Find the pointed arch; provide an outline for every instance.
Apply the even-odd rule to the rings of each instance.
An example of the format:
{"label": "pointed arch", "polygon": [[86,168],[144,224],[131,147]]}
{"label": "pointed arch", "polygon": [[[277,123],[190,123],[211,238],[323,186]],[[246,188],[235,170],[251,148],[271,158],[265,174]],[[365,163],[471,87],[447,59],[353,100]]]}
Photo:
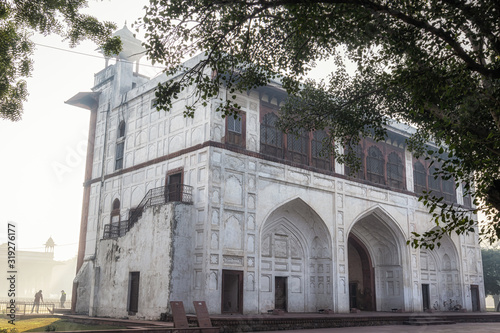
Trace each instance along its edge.
{"label": "pointed arch", "polygon": [[276,283],[286,280],[287,289],[285,310],[292,312],[314,312],[322,308],[332,308],[332,294],[333,290],[332,269],[332,243],[329,229],[313,208],[299,198],[294,198],[279,206],[269,213],[260,229],[260,282],[259,297],[260,311],[265,312],[275,308],[279,303],[276,294],[278,289],[273,289]]}
{"label": "pointed arch", "polygon": [[[361,250],[361,246],[351,247],[352,251],[356,250],[361,256],[367,256],[371,260],[358,260],[349,264],[349,271],[364,271],[363,276],[369,277],[368,272],[372,269],[374,282],[369,282],[376,287],[371,293],[376,295],[371,302],[376,307],[376,311],[390,311],[394,309],[405,309],[408,305],[405,299],[405,291],[404,286],[409,274],[405,268],[408,264],[405,254],[406,240],[400,226],[392,216],[379,204],[357,216],[350,228],[349,233],[350,244],[354,244],[351,240],[355,240],[363,245],[366,253]],[[353,280],[349,277],[351,299],[358,296],[353,294],[359,291],[352,287],[358,281]],[[349,259],[354,260],[358,256],[350,254]],[[371,262],[372,267],[368,267],[366,262]]]}
{"label": "pointed arch", "polygon": [[373,207],[355,217],[353,222],[349,228],[348,233],[350,233],[358,222],[370,216],[374,217],[377,221],[381,223],[391,231],[393,235],[398,241],[398,246],[403,246],[406,242],[407,236],[404,231],[394,217],[386,210],[380,205],[374,205]]}
{"label": "pointed arch", "polygon": [[309,218],[309,219],[321,224],[328,230],[328,234],[331,240],[330,230],[324,222],[325,219],[321,216],[319,211],[305,201],[299,196],[295,196],[287,199],[280,203],[276,205],[276,208],[274,210],[270,211],[264,216],[263,220],[266,223],[260,224],[259,231],[262,235],[262,231],[266,224],[270,223],[275,220],[276,220],[280,210],[291,208],[303,208],[302,211],[309,211],[309,216],[304,216],[304,218]]}
{"label": "pointed arch", "polygon": [[[450,236],[444,235],[440,242],[440,246],[436,247],[432,250],[420,250],[420,279],[422,284],[428,284],[430,291],[429,297],[430,301],[430,307],[436,310],[443,311],[448,311],[452,307],[457,305],[464,306],[464,296],[461,290],[461,276],[459,273],[459,265],[458,261],[459,255],[457,248]],[[430,266],[433,261],[435,267]],[[438,229],[434,227],[432,230]]]}

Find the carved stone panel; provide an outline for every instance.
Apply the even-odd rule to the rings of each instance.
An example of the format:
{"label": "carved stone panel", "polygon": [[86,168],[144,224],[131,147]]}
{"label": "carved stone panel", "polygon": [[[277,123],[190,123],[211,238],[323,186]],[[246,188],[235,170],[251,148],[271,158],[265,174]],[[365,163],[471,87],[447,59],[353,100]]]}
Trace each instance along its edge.
{"label": "carved stone panel", "polygon": [[212,231],[211,236],[211,249],[218,249],[219,247],[219,235],[218,231]]}
{"label": "carved stone panel", "polygon": [[274,256],[277,258],[287,258],[288,256],[288,236],[277,235],[275,236],[274,245]]}
{"label": "carved stone panel", "polygon": [[225,187],[225,202],[236,205],[242,205],[243,195],[242,177],[243,176],[239,175],[232,174],[227,177]]}
{"label": "carved stone panel", "polygon": [[219,225],[220,216],[219,214],[219,210],[216,208],[215,207],[212,211],[211,221],[212,225]]}
{"label": "carved stone panel", "polygon": [[255,228],[255,218],[253,214],[249,214],[247,220],[247,226],[248,230],[254,230]]}
{"label": "carved stone panel", "polygon": [[241,219],[241,215],[231,214],[226,220],[224,224],[224,248],[231,249],[238,249],[238,250],[242,249],[243,237],[243,233]]}
{"label": "carved stone panel", "polygon": [[217,290],[218,288],[218,271],[216,270],[211,270],[209,280],[209,289],[212,290]]}
{"label": "carved stone panel", "polygon": [[248,236],[247,249],[249,253],[253,253],[255,250],[255,237],[254,235],[250,235]]}
{"label": "carved stone panel", "polygon": [[263,275],[261,276],[260,291],[265,292],[271,292],[271,276],[269,275]]}

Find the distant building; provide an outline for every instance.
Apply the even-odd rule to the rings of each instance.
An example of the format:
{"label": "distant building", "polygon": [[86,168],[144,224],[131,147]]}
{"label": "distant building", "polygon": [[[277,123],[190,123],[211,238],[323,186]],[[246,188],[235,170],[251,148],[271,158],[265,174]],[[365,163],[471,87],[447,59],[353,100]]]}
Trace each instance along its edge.
{"label": "distant building", "polygon": [[[67,103],[89,109],[91,113],[78,268],[73,296],[76,312],[102,316],[158,319],[161,312],[169,312],[169,300],[183,301],[188,311],[192,311],[192,300],[206,300],[210,314],[231,313],[255,314],[277,309],[293,312],[314,312],[325,308],[342,314],[354,307],[362,310],[422,312],[426,309],[448,310],[458,305],[471,312],[485,309],[481,257],[477,235],[443,237],[441,248],[432,251],[413,249],[405,244],[412,231],[421,233],[434,227],[428,212],[417,200],[422,190],[433,189],[447,201],[469,206],[471,202],[453,182],[433,178],[428,161],[416,159],[406,147],[405,140],[411,130],[395,123],[386,142],[361,141],[357,152],[364,164],[356,178],[348,176],[348,170],[330,157],[319,154],[324,132],[304,133],[299,137],[285,134],[276,129],[277,110],[286,96],[278,84],[237,96],[237,103],[241,106],[240,119],[224,118],[214,110],[220,99],[211,99],[206,107],[198,105],[193,119],[183,117],[185,101],[191,98],[190,91],[182,91],[169,113],[155,110],[155,88],[159,82],[175,78],[159,77],[151,80],[135,72],[132,58],[122,54],[117,62],[96,74],[92,92],[75,94]],[[118,33],[125,37],[124,52],[137,56],[140,44],[125,27]]]}
{"label": "distant building", "polygon": [[[44,299],[59,299],[60,291],[63,289],[71,290],[73,277],[76,267],[76,258],[64,261],[58,261],[54,260],[54,253],[55,243],[50,237],[45,244],[45,252],[17,250],[16,255],[16,295],[17,301],[33,301],[35,293],[41,290],[43,291]],[[8,243],[0,244],[0,258],[7,258],[8,248]],[[0,290],[8,290],[8,281],[5,279],[0,279]],[[0,296],[2,298],[6,298],[7,294]]]}

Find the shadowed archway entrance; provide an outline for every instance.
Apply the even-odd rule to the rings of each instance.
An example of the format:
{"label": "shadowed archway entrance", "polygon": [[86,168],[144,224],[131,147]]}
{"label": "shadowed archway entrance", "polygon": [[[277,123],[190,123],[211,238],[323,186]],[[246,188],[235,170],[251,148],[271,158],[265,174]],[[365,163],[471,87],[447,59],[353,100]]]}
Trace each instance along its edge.
{"label": "shadowed archway entrance", "polygon": [[365,214],[356,221],[351,229],[348,239],[349,244],[349,290],[350,302],[352,306],[362,310],[383,311],[406,310],[404,282],[407,277],[403,268],[404,261],[402,257],[406,245],[405,238],[394,220],[381,208],[378,207]]}
{"label": "shadowed archway entrance", "polygon": [[348,239],[349,281],[349,307],[367,311],[375,311],[376,307],[375,299],[375,286],[374,271],[371,259],[367,248],[355,235],[351,234]]}

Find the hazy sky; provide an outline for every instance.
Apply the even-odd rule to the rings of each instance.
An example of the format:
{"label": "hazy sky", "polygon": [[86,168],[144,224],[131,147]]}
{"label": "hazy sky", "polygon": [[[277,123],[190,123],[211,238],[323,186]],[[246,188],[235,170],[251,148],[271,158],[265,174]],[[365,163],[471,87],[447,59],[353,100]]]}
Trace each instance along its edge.
{"label": "hazy sky", "polygon": [[[23,250],[43,251],[45,242],[51,236],[56,243],[55,256],[58,260],[68,259],[76,255],[82,205],[84,170],[89,119],[90,111],[65,104],[63,103],[80,91],[90,91],[93,85],[94,74],[104,68],[104,59],[96,50],[96,45],[90,42],[86,42],[71,50],[58,36],[35,36],[34,41],[38,44],[34,57],[34,71],[32,77],[28,79],[29,99],[25,105],[23,119],[16,123],[0,119],[0,229],[0,243],[6,242],[8,220],[17,223],[17,239],[18,249]],[[126,21],[128,26],[144,13],[142,8],[149,2],[145,0],[89,0],[89,7],[86,11],[102,20],[113,21],[121,29]],[[161,71],[150,67],[142,67],[139,72],[151,76]],[[42,45],[65,49],[72,52],[46,47]]]}

